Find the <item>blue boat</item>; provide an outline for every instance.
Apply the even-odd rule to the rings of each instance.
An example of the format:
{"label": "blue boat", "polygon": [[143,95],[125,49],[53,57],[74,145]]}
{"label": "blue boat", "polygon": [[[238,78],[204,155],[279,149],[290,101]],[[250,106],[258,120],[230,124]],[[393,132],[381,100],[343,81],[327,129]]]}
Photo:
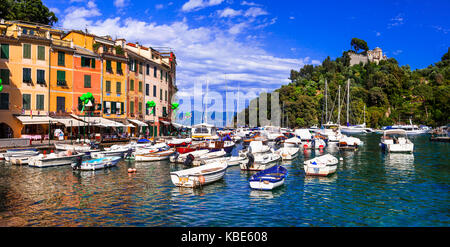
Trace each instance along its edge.
{"label": "blue boat", "polygon": [[253,175],[249,180],[250,186],[252,189],[261,190],[271,190],[284,184],[285,179],[288,173],[287,169],[281,166],[278,166],[278,165],[259,172]]}
{"label": "blue boat", "polygon": [[98,158],[85,161],[83,161],[80,165],[80,162],[71,165],[74,170],[96,170],[103,169],[111,167],[116,166],[118,162],[123,158],[119,156],[110,156],[108,157]]}

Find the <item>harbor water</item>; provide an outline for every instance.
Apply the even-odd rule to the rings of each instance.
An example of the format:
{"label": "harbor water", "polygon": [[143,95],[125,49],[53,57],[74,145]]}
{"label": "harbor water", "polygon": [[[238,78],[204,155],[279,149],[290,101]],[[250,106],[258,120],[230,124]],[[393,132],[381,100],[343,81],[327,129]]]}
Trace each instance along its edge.
{"label": "harbor water", "polygon": [[[414,154],[385,154],[379,146],[380,135],[374,133],[358,137],[365,143],[356,151],[339,152],[336,146],[329,146],[323,151],[300,151],[299,157],[290,162],[283,162],[289,173],[284,185],[272,191],[254,191],[250,189],[248,181],[253,172],[240,171],[239,166],[229,167],[223,180],[197,189],[178,188],[173,185],[168,174],[172,171],[182,169],[182,165],[171,164],[167,161],[142,163],[121,161],[117,167],[96,171],[73,171],[70,166],[46,168],[37,168],[0,164],[0,226],[146,226],[180,227],[195,226],[236,227],[315,227],[319,226],[346,227],[402,227],[419,226],[450,227],[450,144],[429,142],[427,135],[411,137],[415,145]],[[340,159],[336,173],[327,177],[316,177],[304,176],[303,161],[325,153],[330,153]],[[129,167],[137,168],[137,172],[132,174],[126,172]]]}

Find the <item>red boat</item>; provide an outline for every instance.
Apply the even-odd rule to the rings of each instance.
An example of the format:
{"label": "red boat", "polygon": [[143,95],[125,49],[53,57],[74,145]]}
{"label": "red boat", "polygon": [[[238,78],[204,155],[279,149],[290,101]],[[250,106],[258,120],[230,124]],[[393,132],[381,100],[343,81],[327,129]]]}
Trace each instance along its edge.
{"label": "red boat", "polygon": [[207,149],[208,147],[209,146],[205,143],[199,143],[201,144],[197,144],[193,145],[191,144],[187,146],[181,147],[176,147],[176,151],[181,154],[186,153],[187,153],[202,149]]}

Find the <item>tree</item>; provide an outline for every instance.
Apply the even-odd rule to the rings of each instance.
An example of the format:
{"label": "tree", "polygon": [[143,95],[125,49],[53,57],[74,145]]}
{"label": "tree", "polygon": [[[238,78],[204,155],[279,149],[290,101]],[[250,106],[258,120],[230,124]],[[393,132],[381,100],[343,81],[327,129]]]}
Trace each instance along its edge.
{"label": "tree", "polygon": [[58,21],[58,19],[53,12],[48,9],[42,2],[41,0],[3,0],[0,4],[0,18],[7,20],[17,20],[33,22],[48,25],[52,25]]}
{"label": "tree", "polygon": [[351,47],[354,49],[357,54],[359,49],[360,50],[368,51],[369,49],[366,41],[356,38],[352,38],[351,43]]}

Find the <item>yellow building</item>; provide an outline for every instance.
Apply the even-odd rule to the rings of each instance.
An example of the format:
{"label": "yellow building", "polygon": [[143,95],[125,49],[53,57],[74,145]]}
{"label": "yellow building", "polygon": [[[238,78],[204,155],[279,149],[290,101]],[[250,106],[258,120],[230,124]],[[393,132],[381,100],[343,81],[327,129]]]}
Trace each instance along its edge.
{"label": "yellow building", "polygon": [[51,116],[56,115],[64,115],[72,113],[73,103],[74,67],[74,50],[73,45],[70,41],[57,39],[53,39],[51,44],[50,61],[50,108]]}
{"label": "yellow building", "polygon": [[[2,52],[0,62],[1,74],[4,81],[9,81],[5,84],[1,97],[3,111],[0,109],[1,127],[7,127],[8,131],[7,135],[18,138],[24,135],[32,135],[40,137],[42,135],[48,134],[48,123],[47,118],[49,107],[49,68],[50,48],[52,43],[52,39],[60,39],[62,31],[54,29],[49,26],[17,21],[7,21],[0,24],[2,32],[0,39]],[[1,134],[3,137],[6,133]],[[4,105],[8,102],[8,106]],[[8,111],[4,110],[8,107]]]}

